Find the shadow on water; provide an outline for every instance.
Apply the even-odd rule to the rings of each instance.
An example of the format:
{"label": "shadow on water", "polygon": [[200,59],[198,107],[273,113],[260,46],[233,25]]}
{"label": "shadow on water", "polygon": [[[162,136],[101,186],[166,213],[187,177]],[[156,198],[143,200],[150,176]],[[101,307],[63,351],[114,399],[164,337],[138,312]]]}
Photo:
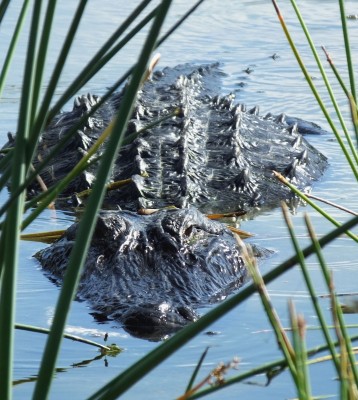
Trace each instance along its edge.
{"label": "shadow on water", "polygon": [[[109,366],[109,362],[107,356],[104,354],[99,354],[99,355],[91,359],[84,360],[73,364],[69,367],[65,368],[64,367],[55,369],[55,375],[67,372],[74,368],[81,368],[86,367],[90,364],[96,361],[103,359],[104,363],[104,367],[108,367]],[[38,377],[39,376],[28,376],[30,377],[17,379],[13,381],[13,386],[21,385],[21,384],[33,382],[37,381]]]}

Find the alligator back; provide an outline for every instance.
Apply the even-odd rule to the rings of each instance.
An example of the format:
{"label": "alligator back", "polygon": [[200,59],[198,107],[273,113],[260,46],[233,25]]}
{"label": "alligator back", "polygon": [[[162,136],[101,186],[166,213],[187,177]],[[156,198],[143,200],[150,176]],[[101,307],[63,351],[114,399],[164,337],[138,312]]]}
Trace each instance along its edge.
{"label": "alligator back", "polygon": [[291,125],[286,124],[284,116],[274,117],[270,115],[259,117],[257,108],[247,111],[244,105],[235,105],[233,94],[222,97],[213,94],[213,81],[218,82],[219,72],[217,64],[197,69],[188,74],[183,73],[188,66],[175,69],[177,76],[169,86],[166,78],[173,79],[173,70],[165,69],[146,84],[138,99],[142,111],[146,109],[151,116],[148,122],[168,112],[174,107],[181,107],[183,112],[181,117],[174,118],[147,131],[132,143],[121,150],[113,174],[115,181],[133,177],[133,184],[113,194],[112,201],[121,204],[129,204],[134,208],[158,208],[169,205],[180,207],[194,205],[207,212],[221,210],[231,211],[239,209],[250,209],[254,207],[268,207],[277,206],[280,200],[286,199],[292,196],[289,190],[273,176],[273,170],[278,171],[303,191],[308,191],[314,181],[320,177],[327,165],[327,159],[308,143],[299,132],[299,126],[303,125],[307,132],[310,128],[313,133],[322,132],[316,125],[297,120],[299,124],[294,123],[295,119],[290,119]]}
{"label": "alligator back", "polygon": [[[292,118],[285,122],[285,117],[259,116],[257,108],[247,111],[243,105],[234,105],[234,95],[218,96],[222,72],[217,64],[196,67],[184,65],[154,73],[152,79],[145,83],[139,94],[127,134],[136,133],[179,107],[182,111],[180,116],[171,118],[139,134],[135,140],[120,150],[110,179],[116,181],[131,178],[131,183],[117,190],[109,192],[106,198],[107,205],[133,210],[140,208],[158,208],[170,205],[181,207],[193,205],[204,211],[248,209],[277,206],[279,201],[291,197],[291,192],[275,178],[272,171],[276,170],[304,191],[309,191],[312,183],[320,177],[327,165],[327,159],[306,141],[299,132],[301,126],[305,133],[322,133],[321,129],[314,124]],[[109,99],[92,117],[88,117],[84,126],[73,135],[66,146],[41,176],[48,187],[56,183],[68,173],[99,136],[115,115],[123,97],[123,90]],[[98,101],[98,96],[87,95],[77,98],[72,111],[60,114],[44,132],[34,161],[35,165],[46,157],[53,147]],[[92,187],[97,167],[95,162],[65,190],[63,195],[68,196]],[[29,195],[36,194],[39,189],[35,184],[29,188]],[[98,152],[103,152],[103,145]]]}

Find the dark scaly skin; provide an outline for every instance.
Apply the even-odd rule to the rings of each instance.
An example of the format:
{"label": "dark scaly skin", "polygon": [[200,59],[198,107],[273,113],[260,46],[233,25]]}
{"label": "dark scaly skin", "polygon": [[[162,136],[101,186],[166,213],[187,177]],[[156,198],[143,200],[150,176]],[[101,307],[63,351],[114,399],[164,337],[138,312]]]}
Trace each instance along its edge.
{"label": "dark scaly skin", "polygon": [[[85,265],[78,292],[78,296],[89,301],[95,310],[109,317],[119,320],[130,333],[153,340],[160,339],[198,318],[195,309],[223,299],[229,293],[240,286],[244,280],[246,271],[236,240],[229,230],[222,224],[208,219],[194,208],[179,210],[163,210],[149,216],[140,216],[131,212],[103,213],[99,218]],[[61,239],[34,255],[52,277],[63,278],[75,237],[77,224],[73,224]]]}
{"label": "dark scaly skin", "polygon": [[[130,144],[123,147],[118,156],[110,178],[115,181],[132,178],[133,182],[120,189],[109,192],[106,198],[106,205],[113,208],[121,207],[135,211],[139,208],[160,208],[171,204],[181,208],[194,205],[204,212],[229,211],[241,209],[248,210],[275,207],[283,200],[292,197],[292,193],[273,176],[272,169],[279,172],[304,191],[310,190],[312,183],[322,175],[327,165],[327,159],[308,143],[298,132],[318,134],[323,132],[317,125],[293,118],[286,118],[289,124],[285,123],[285,116],[274,117],[270,115],[259,117],[257,107],[247,112],[244,105],[235,105],[233,95],[221,97],[217,95],[222,73],[217,64],[195,68],[185,65],[155,73],[151,81],[145,83],[138,96],[136,107],[129,125],[128,134],[135,132],[179,107],[184,111],[180,117],[172,118],[141,134]],[[113,96],[91,117],[87,119],[86,126],[75,134],[62,152],[41,176],[47,186],[51,186],[66,175],[99,136],[115,115],[122,98],[122,92]],[[98,100],[97,96],[88,95],[77,98],[72,111],[58,115],[44,133],[34,163],[43,159],[52,147],[83,114],[87,113]],[[92,187],[97,167],[96,163],[77,178],[62,194],[68,196]],[[29,188],[29,194],[36,194],[39,189],[36,183]]]}

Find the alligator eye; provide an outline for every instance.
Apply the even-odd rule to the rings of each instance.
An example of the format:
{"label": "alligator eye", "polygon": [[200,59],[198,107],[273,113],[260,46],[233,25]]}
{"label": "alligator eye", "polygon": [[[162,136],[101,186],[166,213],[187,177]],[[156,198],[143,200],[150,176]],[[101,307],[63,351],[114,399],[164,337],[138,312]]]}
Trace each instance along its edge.
{"label": "alligator eye", "polygon": [[185,236],[189,236],[187,237],[191,236],[193,230],[193,226],[190,226],[184,230],[183,235]]}

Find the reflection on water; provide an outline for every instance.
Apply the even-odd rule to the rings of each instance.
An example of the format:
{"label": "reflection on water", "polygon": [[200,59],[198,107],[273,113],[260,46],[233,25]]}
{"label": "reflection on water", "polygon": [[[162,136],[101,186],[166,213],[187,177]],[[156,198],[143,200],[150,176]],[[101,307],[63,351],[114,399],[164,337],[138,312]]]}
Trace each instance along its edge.
{"label": "reflection on water", "polygon": [[[208,0],[178,33],[161,48],[161,67],[187,62],[206,62],[219,61],[227,76],[223,81],[223,93],[234,92],[238,101],[260,106],[262,112],[283,112],[317,122],[327,128],[323,116],[310,93],[287,44],[270,2],[262,0],[227,2]],[[239,370],[243,371],[280,357],[275,338],[267,331],[269,327],[257,296],[253,296],[250,300],[214,324],[209,330],[220,334],[214,335],[201,335],[190,342],[181,352],[174,355],[125,395],[126,399],[153,399],[174,397],[183,391],[193,370],[190,366],[194,366],[207,345],[211,347],[202,371],[203,377],[220,361],[230,361],[235,355],[240,358]],[[51,399],[83,399],[157,345],[130,337],[114,321],[105,321],[100,325],[93,319],[86,303],[74,302],[68,323],[86,332],[106,331],[113,336],[113,341],[126,350],[120,356],[111,360],[107,369],[102,362],[92,362],[85,368],[68,368],[83,359],[92,360],[98,357],[97,352],[82,345],[64,343],[57,366],[68,374],[57,374],[52,387]],[[69,62],[65,68],[57,94],[59,96],[77,73],[134,6],[131,2],[105,1],[92,0],[88,5],[83,23]],[[55,306],[59,289],[47,279],[31,256],[44,244],[24,242],[21,248],[21,261],[18,288],[17,322],[48,327],[48,314]],[[325,1],[305,0],[299,3],[316,45],[326,45],[343,77],[347,77],[339,19],[338,1],[333,0]],[[356,184],[347,168],[336,143],[328,136],[308,139],[329,158],[330,167],[321,182],[316,185],[314,193],[357,211]],[[244,222],[242,228],[256,234],[250,241],[277,251],[261,268],[264,273],[293,253],[279,209]],[[298,269],[293,269],[269,286],[284,326],[288,326],[287,300],[293,296],[298,310],[304,314],[309,326],[318,323],[305,293],[303,280]],[[338,292],[356,292],[357,248],[349,239],[342,237],[324,251],[333,274]],[[27,44],[24,32],[9,78],[9,83],[0,102],[0,144],[6,141],[6,132],[15,131],[21,84],[22,64]],[[22,332],[16,334],[16,366],[14,379],[18,382],[36,375],[45,339]],[[219,399],[250,398],[280,399],[296,396],[286,372],[278,376],[267,388],[245,385],[235,386],[210,397]],[[124,53],[113,60],[107,68],[86,85],[83,92],[89,91],[100,94],[120,76],[136,58],[140,42],[138,38],[137,45],[124,48]],[[68,14],[73,11],[76,2],[65,1],[58,5],[58,17],[51,46],[47,74],[54,62],[68,23]],[[289,2],[282,5],[284,15],[317,86],[321,89],[322,83],[306,48]],[[303,213],[308,211],[319,236],[330,230],[331,225],[312,212],[309,207],[298,207],[293,217],[300,243],[307,245],[308,239],[302,220]],[[47,211],[31,227],[32,231],[63,229],[73,221],[74,215]],[[312,371],[314,390],[322,395],[322,383],[326,394],[336,394],[335,372],[328,366],[324,368],[315,366]],[[0,60],[3,61],[4,47],[13,28],[18,4],[13,4],[5,18],[0,45]],[[314,258],[309,265],[318,293],[324,295],[326,290]],[[358,25],[357,20],[349,20],[352,50],[357,65]],[[34,384],[28,380],[26,384],[15,386],[15,399],[29,398]],[[175,1],[167,26],[186,9],[188,1]],[[311,330],[308,334],[309,348],[321,342],[317,332]],[[343,221],[349,219],[343,212],[324,206],[336,219]],[[345,116],[349,115],[346,101],[334,82],[333,86],[345,111]],[[355,14],[357,10],[355,1],[346,1],[347,14]],[[347,317],[348,324],[357,320],[353,314]],[[321,298],[322,307],[327,311],[329,304]]]}

